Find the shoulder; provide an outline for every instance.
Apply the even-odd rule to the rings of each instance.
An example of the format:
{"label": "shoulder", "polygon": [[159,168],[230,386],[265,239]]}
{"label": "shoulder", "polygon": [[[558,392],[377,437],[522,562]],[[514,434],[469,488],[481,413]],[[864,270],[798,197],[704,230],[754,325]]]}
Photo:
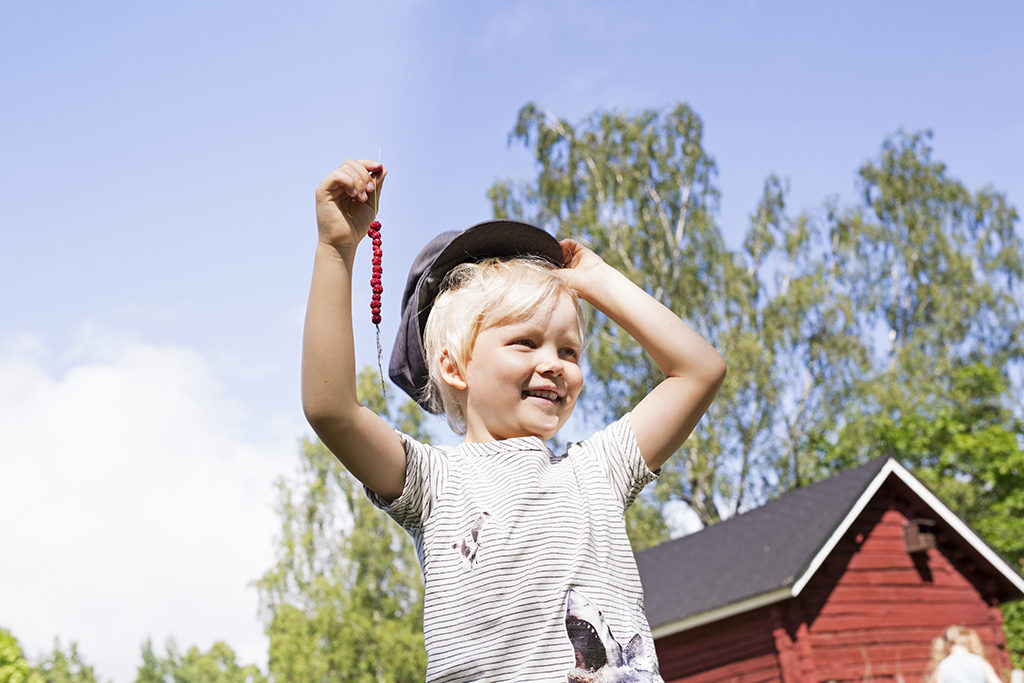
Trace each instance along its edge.
{"label": "shoulder", "polygon": [[396,430],[406,454],[405,482],[401,494],[396,498],[390,499],[379,496],[367,488],[367,493],[371,501],[377,506],[390,512],[411,505],[421,508],[421,501],[425,498],[432,498],[446,477],[453,448],[424,443],[401,431]]}
{"label": "shoulder", "polygon": [[621,418],[577,444],[570,444],[568,455],[578,461],[587,461],[600,470],[611,485],[612,489],[618,492],[623,504],[628,507],[643,488],[648,484],[657,479],[658,474],[648,468],[640,450],[633,427],[631,414],[628,413]]}
{"label": "shoulder", "polygon": [[585,438],[578,442],[571,442],[568,447],[588,447],[597,442],[612,440],[619,440],[633,436],[633,431],[630,413],[626,413],[621,417],[589,435]]}
{"label": "shoulder", "polygon": [[418,453],[434,455],[449,455],[455,450],[453,447],[444,445],[437,445],[423,442],[395,428],[395,432],[399,437],[407,453],[410,454],[414,452]]}
{"label": "shoulder", "polygon": [[631,414],[627,413],[617,420],[579,442],[570,443],[567,450],[571,455],[574,451],[586,454],[607,457],[635,453],[639,457],[639,450],[631,419]]}

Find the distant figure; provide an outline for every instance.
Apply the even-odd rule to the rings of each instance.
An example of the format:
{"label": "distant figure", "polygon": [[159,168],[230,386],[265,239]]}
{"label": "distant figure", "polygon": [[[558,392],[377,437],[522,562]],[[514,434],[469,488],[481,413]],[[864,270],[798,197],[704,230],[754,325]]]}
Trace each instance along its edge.
{"label": "distant figure", "polygon": [[980,639],[975,631],[961,626],[954,625],[949,627],[942,638],[933,642],[933,662],[940,656],[942,657],[935,670],[932,683],[1003,683],[993,668],[984,657]]}

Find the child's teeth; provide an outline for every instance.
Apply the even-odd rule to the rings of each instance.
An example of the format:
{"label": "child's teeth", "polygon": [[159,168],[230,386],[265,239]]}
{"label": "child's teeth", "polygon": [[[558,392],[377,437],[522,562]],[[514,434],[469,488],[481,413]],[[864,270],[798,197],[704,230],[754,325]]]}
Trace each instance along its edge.
{"label": "child's teeth", "polygon": [[552,391],[547,391],[535,390],[533,391],[529,391],[528,395],[539,397],[554,401],[558,399],[557,393]]}

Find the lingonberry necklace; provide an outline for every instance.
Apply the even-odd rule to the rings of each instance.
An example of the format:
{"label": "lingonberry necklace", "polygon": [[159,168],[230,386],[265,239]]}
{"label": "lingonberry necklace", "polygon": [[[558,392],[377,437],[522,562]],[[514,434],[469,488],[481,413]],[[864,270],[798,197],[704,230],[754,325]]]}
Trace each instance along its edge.
{"label": "lingonberry necklace", "polygon": [[[380,230],[381,224],[377,219],[370,224],[367,234],[371,239],[373,252],[372,263],[372,273],[370,283],[372,292],[371,303],[371,320],[376,329],[377,358],[382,388],[382,392],[386,399],[386,387],[382,367],[382,348],[380,338],[381,307],[382,281],[382,243]],[[378,206],[379,182],[374,189],[374,214],[376,217]],[[375,177],[380,176],[380,171],[376,171],[370,174]]]}

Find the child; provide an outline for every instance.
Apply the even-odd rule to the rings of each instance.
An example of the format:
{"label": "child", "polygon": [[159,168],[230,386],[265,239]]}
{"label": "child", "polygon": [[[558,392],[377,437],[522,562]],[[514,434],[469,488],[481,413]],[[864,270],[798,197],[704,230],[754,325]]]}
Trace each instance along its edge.
{"label": "child", "polygon": [[[454,449],[424,445],[396,432],[356,399],[350,278],[356,247],[372,222],[386,172],[378,162],[348,160],[321,182],[316,191],[319,236],[304,334],[302,386],[306,417],[325,444],[366,487],[370,498],[413,536],[426,581],[424,628],[430,681],[661,681],[643,605],[643,594],[625,530],[624,511],[693,429],[715,396],[726,370],[719,354],[669,310],[574,239],[560,242],[536,227],[509,221],[493,221],[435,238],[415,261],[405,292],[400,333],[391,364],[391,378],[429,410],[443,412],[465,441]],[[577,296],[589,302],[633,336],[666,376],[628,415],[561,454],[552,454],[543,442],[556,434],[572,413],[584,382],[580,365],[583,329]]]}

